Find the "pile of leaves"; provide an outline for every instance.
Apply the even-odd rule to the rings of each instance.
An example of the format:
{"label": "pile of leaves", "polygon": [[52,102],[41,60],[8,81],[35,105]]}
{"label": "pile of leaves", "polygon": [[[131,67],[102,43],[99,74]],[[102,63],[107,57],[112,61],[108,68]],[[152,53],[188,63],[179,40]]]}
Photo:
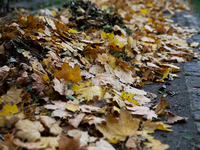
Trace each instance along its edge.
{"label": "pile of leaves", "polygon": [[[69,20],[69,26],[71,26],[79,30],[87,30],[92,27],[96,29],[104,29],[104,31],[108,32],[112,32],[115,25],[117,25],[126,30],[128,34],[131,34],[131,30],[127,28],[124,24],[122,19],[121,19],[117,13],[112,13],[112,14],[104,12],[99,6],[98,8],[90,2],[89,1],[83,2],[85,1],[67,1],[63,6],[65,9],[66,7],[65,11],[62,12],[65,13],[64,17],[67,12],[67,16],[66,16]],[[70,16],[69,14],[70,12]]]}
{"label": "pile of leaves", "polygon": [[[1,19],[0,34],[0,61],[1,65],[0,70],[0,108],[0,130],[2,141],[0,145],[2,149],[14,149],[18,148],[35,149],[57,149],[62,150],[69,149],[92,149],[117,149],[122,146],[128,149],[166,149],[170,147],[155,139],[147,133],[152,133],[156,130],[172,131],[169,125],[179,121],[185,121],[189,118],[178,116],[165,109],[170,105],[162,96],[157,104],[153,103],[156,95],[137,88],[153,82],[165,82],[165,80],[172,80],[181,69],[172,62],[186,62],[200,57],[189,48],[197,47],[198,43],[187,43],[185,39],[197,31],[181,27],[177,24],[173,24],[169,16],[163,17],[163,12],[175,13],[189,8],[184,4],[172,1],[142,1],[134,0],[125,2],[121,0],[99,1],[86,2],[78,1],[75,6],[74,2],[69,2],[70,6],[58,12],[52,11],[47,14],[25,15],[19,14],[18,18],[5,22]],[[102,18],[89,28],[88,24],[82,24],[76,19],[80,17],[83,22],[94,19],[98,13],[93,13],[92,9],[106,15],[110,12],[110,7],[119,18],[115,22],[107,20],[103,22]],[[165,122],[156,120],[160,115],[165,115]],[[101,27],[112,26],[112,30],[108,32]],[[127,27],[133,31],[129,36],[126,31]],[[82,12],[82,17],[76,13]],[[126,28],[121,27],[122,22]],[[97,9],[101,7],[104,11]],[[111,14],[107,16],[112,19]]]}

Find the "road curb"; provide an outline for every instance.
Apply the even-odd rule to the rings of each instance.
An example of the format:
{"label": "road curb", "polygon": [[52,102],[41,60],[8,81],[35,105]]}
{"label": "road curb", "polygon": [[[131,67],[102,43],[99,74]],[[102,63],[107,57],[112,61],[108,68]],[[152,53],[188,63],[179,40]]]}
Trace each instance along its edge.
{"label": "road curb", "polygon": [[[193,117],[195,126],[196,126],[196,130],[200,135],[200,61],[196,60],[198,59],[194,59],[189,62],[185,63],[184,66],[185,74],[187,74],[187,76],[185,76],[187,88],[188,88],[189,95],[190,101],[191,113]],[[189,44],[193,42],[199,42],[200,44],[200,16],[198,13],[194,12],[183,11],[185,12],[175,14],[177,15],[177,16],[175,21],[182,26],[188,27],[190,29],[196,29],[198,32],[194,34],[193,35],[191,38],[187,38],[188,45]],[[199,46],[196,48],[190,50],[192,50],[197,53],[200,54]],[[188,5],[188,1],[183,3],[187,3]],[[189,17],[184,17],[187,16]]]}

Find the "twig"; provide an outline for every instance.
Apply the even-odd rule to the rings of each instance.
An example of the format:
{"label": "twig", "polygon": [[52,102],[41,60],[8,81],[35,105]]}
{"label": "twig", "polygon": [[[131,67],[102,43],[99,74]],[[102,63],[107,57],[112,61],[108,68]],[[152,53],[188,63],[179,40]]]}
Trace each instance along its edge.
{"label": "twig", "polygon": [[39,56],[41,55],[37,53],[37,52],[30,48],[30,47],[20,40],[15,36],[11,33],[10,33],[13,37],[19,41],[30,50],[34,53],[40,58],[44,58],[41,56]]}

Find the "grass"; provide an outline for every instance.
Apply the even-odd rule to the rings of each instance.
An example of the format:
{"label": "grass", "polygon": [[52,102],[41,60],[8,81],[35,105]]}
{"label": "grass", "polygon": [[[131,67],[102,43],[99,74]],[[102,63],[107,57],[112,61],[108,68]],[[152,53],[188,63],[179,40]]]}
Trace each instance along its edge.
{"label": "grass", "polygon": [[200,14],[200,0],[190,0],[190,4],[194,9],[194,10]]}

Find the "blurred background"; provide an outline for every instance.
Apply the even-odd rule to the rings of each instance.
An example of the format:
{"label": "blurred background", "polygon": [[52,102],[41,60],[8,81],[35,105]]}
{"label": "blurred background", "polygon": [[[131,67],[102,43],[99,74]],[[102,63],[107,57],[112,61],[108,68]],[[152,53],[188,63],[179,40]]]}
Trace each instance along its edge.
{"label": "blurred background", "polygon": [[[68,0],[0,0],[0,13],[3,14],[10,12],[17,11],[18,11],[18,13],[22,12],[22,13],[26,12],[40,9],[54,6],[55,7],[60,6],[67,1],[70,1]],[[189,3],[193,8],[196,12],[200,13],[200,0],[184,0],[186,1],[190,2]],[[1,14],[0,16],[1,18]]]}

